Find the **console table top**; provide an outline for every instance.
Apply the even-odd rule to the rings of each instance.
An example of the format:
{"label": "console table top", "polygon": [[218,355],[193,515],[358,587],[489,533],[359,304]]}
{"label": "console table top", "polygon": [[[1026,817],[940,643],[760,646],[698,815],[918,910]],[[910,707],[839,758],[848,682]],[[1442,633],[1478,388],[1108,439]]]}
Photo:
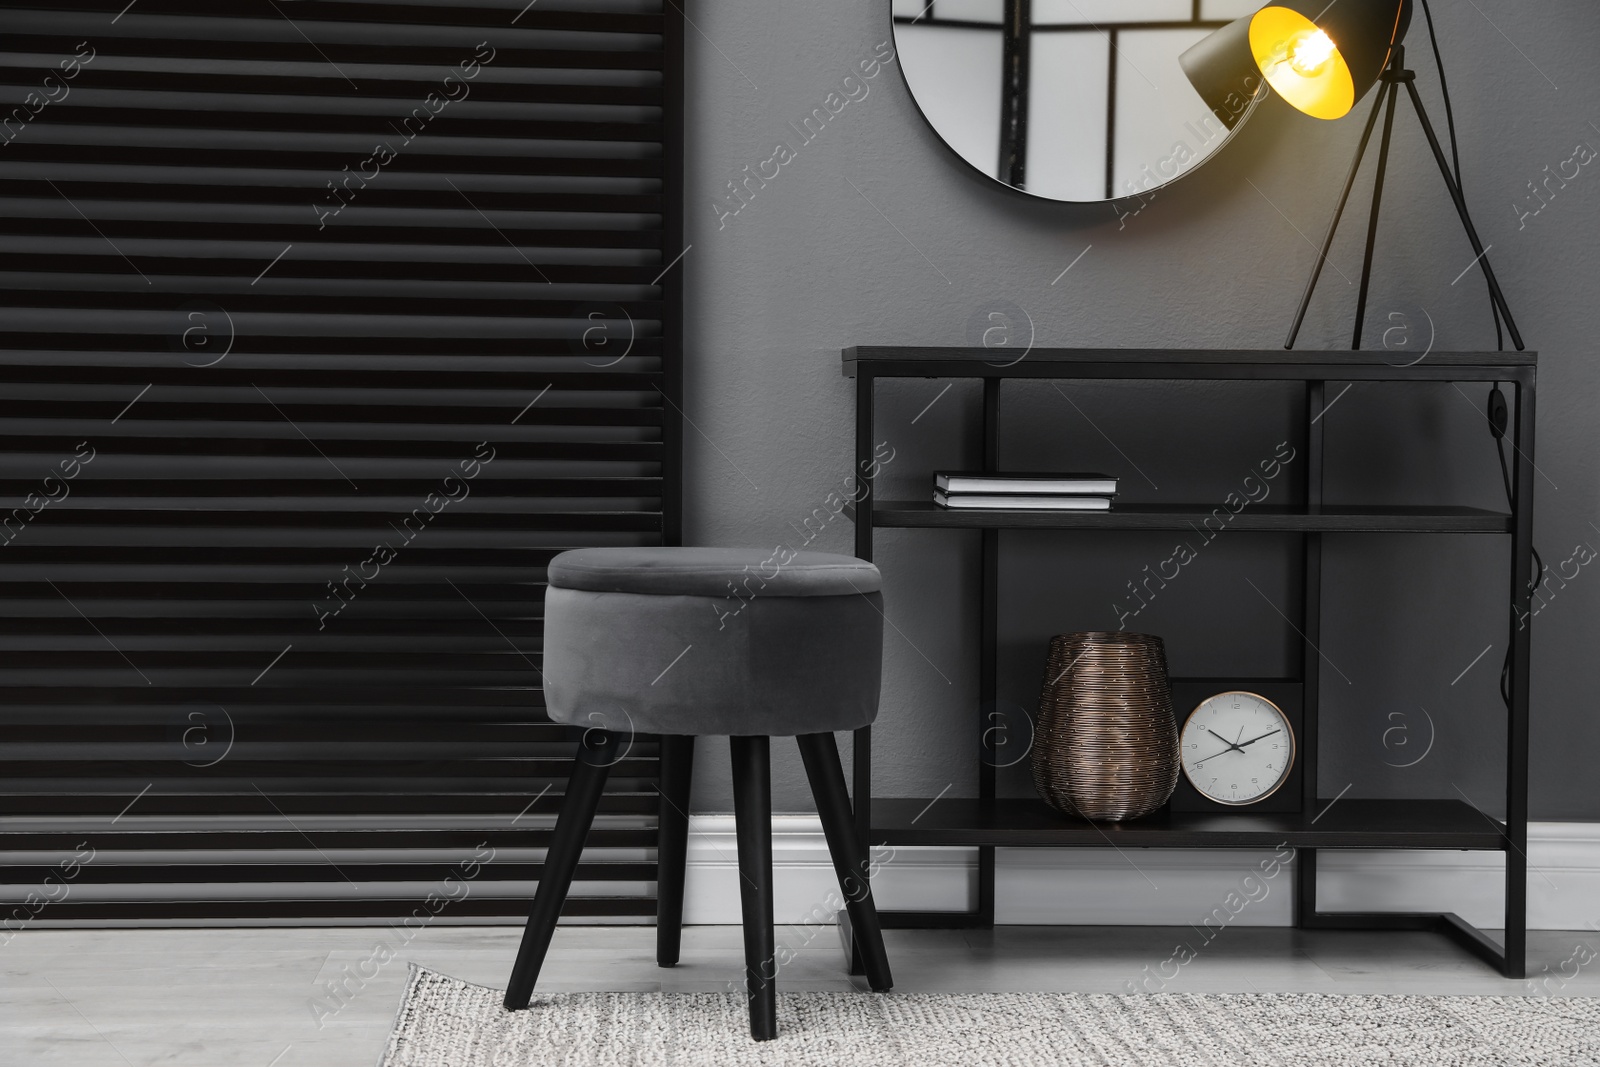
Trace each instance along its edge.
{"label": "console table top", "polygon": [[1488,372],[1505,370],[1511,378],[1538,366],[1537,352],[1430,352],[1414,363],[1403,363],[1406,352],[1365,350],[1033,348],[1012,358],[1011,350],[964,346],[853,346],[842,350],[844,375],[854,377],[863,365],[874,374],[944,373],[954,376],[1015,377],[1072,375],[1093,369],[1096,377],[1156,377],[1169,376],[1313,379],[1339,368],[1360,377],[1394,380],[1449,378],[1452,372],[1468,372],[1462,377],[1481,378]]}

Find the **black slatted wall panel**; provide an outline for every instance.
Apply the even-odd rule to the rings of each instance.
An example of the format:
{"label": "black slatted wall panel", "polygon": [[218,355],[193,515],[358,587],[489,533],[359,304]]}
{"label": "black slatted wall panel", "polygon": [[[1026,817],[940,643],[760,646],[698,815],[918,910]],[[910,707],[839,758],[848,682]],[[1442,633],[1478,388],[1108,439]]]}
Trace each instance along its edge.
{"label": "black slatted wall panel", "polygon": [[[539,672],[544,565],[556,551],[577,546],[675,543],[679,535],[679,393],[681,237],[681,12],[672,0],[343,0],[0,0],[0,702],[0,920],[245,919],[406,916],[452,875],[444,918],[514,916],[524,911],[564,784],[574,734],[543,716]],[[655,746],[640,738],[617,770],[568,912],[595,917],[651,914]]]}

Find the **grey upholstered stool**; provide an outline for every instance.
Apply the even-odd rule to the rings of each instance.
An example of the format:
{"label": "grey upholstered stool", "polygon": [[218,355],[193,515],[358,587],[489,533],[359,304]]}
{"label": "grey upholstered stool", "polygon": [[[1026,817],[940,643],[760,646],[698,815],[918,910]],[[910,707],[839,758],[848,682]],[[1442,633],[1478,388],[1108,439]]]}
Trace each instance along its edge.
{"label": "grey upholstered stool", "polygon": [[544,624],[544,693],[550,718],[586,729],[504,1001],[509,1011],[527,1007],[611,766],[635,734],[661,734],[661,796],[658,872],[658,964],[669,967],[678,962],[694,736],[730,735],[751,1030],[757,1041],[776,1037],[769,737],[796,736],[849,913],[855,945],[871,988],[884,992],[893,984],[833,732],[868,726],[876,716],[881,677],[882,634],[881,577],[874,565],[851,557],[817,553],[728,549],[586,549],[559,554],[549,565]]}

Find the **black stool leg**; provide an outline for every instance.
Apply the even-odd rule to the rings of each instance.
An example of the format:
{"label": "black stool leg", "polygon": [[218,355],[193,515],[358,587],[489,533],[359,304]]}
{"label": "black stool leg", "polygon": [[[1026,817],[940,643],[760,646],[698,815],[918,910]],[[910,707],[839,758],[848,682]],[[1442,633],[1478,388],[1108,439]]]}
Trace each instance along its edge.
{"label": "black stool leg", "polygon": [[743,926],[751,1034],[756,1041],[773,1040],[777,1035],[775,984],[776,972],[772,870],[769,739],[764,736],[730,737]]}
{"label": "black stool leg", "polygon": [[584,734],[560,812],[504,999],[504,1008],[514,1011],[527,1008],[602,795],[611,765],[616,761],[621,738],[604,730],[592,729]]}
{"label": "black stool leg", "polygon": [[658,866],[657,960],[660,967],[672,967],[679,961],[680,951],[690,798],[695,740],[693,736],[668,735],[661,738],[660,785],[661,800],[658,823]]}
{"label": "black stool leg", "polygon": [[797,736],[797,740],[823,825],[826,838],[839,882],[846,901],[854,942],[872,990],[883,992],[892,988],[893,983],[878,916],[872,897],[867,863],[862,855],[836,743],[831,732]]}

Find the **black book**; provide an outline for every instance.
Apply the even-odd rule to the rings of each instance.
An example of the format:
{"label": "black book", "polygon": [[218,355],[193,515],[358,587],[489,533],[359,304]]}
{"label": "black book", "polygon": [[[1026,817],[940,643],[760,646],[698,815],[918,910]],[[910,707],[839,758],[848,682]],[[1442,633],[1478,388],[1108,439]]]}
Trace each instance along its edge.
{"label": "black book", "polygon": [[935,490],[934,501],[939,506],[955,509],[990,510],[1106,511],[1111,510],[1112,498],[1069,494],[1058,494],[1042,496],[1033,496],[1018,494],[946,494]]}

